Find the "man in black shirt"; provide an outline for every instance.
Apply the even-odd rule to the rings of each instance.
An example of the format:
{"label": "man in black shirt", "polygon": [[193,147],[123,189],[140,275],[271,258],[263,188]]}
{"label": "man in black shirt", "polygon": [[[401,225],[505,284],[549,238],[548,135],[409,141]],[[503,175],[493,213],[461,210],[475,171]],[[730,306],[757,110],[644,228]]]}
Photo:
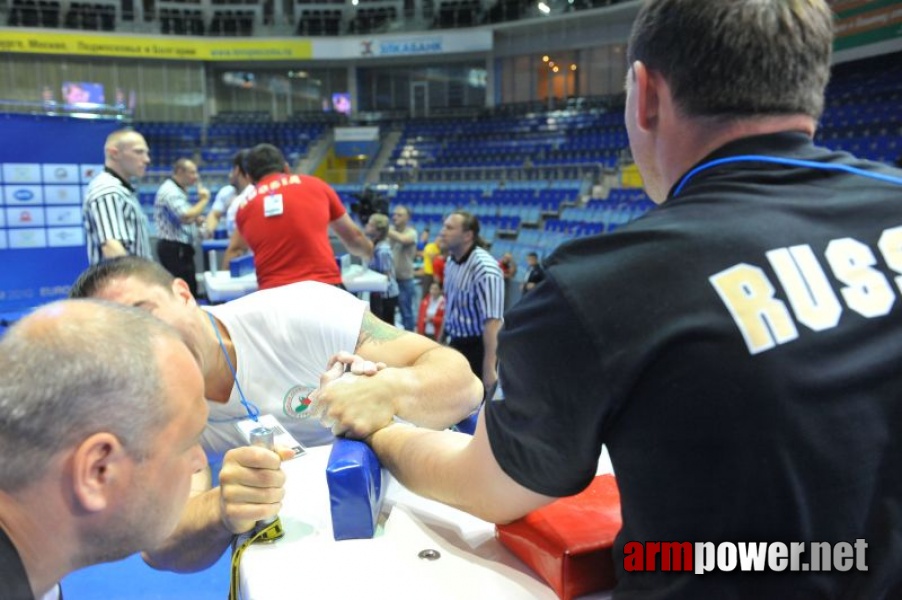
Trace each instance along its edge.
{"label": "man in black shirt", "polygon": [[0,599],[29,600],[46,596],[67,573],[92,564],[114,560],[158,544],[173,531],[188,499],[192,474],[206,465],[199,441],[208,413],[197,355],[176,331],[142,310],[89,300],[70,300],[44,306],[18,322],[0,340],[0,524]]}
{"label": "man in black shirt", "polygon": [[537,252],[531,252],[527,254],[527,264],[528,268],[526,276],[522,285],[522,294],[525,294],[535,288],[545,277],[544,270],[539,262]]}
{"label": "man in black shirt", "polygon": [[[641,7],[630,38],[625,117],[631,149],[650,197],[661,206],[614,233],[567,243],[545,261],[546,280],[509,312],[499,340],[500,376],[506,399],[487,403],[473,438],[392,424],[368,438],[386,466],[409,488],[495,522],[509,522],[559,497],[581,492],[594,477],[602,444],[608,447],[621,492],[623,528],[615,544],[616,598],[898,598],[902,596],[902,239],[902,172],[811,144],[829,76],[833,16],[824,0],[650,0]],[[651,561],[636,561],[638,551],[652,542],[711,544],[712,572],[669,572],[649,549]],[[768,560],[730,564],[730,548],[748,542],[767,544]],[[855,561],[824,562],[821,543],[855,551]]]}

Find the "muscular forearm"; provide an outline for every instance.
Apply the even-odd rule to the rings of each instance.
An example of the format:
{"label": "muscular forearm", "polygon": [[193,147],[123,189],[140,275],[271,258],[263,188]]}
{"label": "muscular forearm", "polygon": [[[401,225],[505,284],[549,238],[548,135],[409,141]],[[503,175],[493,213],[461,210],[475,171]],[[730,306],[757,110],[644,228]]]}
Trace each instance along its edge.
{"label": "muscular forearm", "polygon": [[204,225],[207,230],[212,233],[218,227],[222,214],[216,210],[212,210],[207,216]]}
{"label": "muscular forearm", "polygon": [[406,425],[394,424],[378,431],[367,439],[382,462],[403,485],[418,494],[453,506],[490,522],[505,523],[520,517],[554,499],[537,494],[517,484],[500,468],[490,448],[481,417],[476,433],[473,437],[461,433],[445,431],[437,432],[420,429]]}
{"label": "muscular forearm", "polygon": [[234,259],[244,255],[248,251],[244,248],[242,248],[235,246],[229,246],[224,253],[221,264],[220,268],[225,270],[229,269],[231,261]]}
{"label": "muscular forearm", "polygon": [[446,428],[458,422],[476,410],[483,397],[482,384],[472,373],[466,360],[460,353],[450,348],[438,346],[426,352],[410,367],[399,369],[386,369],[377,376],[387,379],[393,388],[397,416],[418,425],[436,429]]}
{"label": "muscular forearm", "polygon": [[358,235],[350,236],[346,239],[342,237],[342,241],[350,253],[355,256],[366,259],[370,259],[372,256],[374,247],[372,241],[362,234]]}
{"label": "muscular forearm", "polygon": [[461,453],[469,442],[469,435],[455,432],[437,432],[400,424],[393,424],[374,433],[367,441],[378,455],[383,466],[387,467],[395,478],[410,490],[418,494],[475,514],[482,516],[476,506],[479,494],[469,492],[475,488],[464,481],[456,481],[453,458]]}
{"label": "muscular forearm", "polygon": [[202,570],[216,562],[232,539],[232,533],[223,525],[220,508],[220,495],[221,489],[217,487],[192,497],[184,510],[176,530],[160,547],[143,553],[144,560],[151,566],[157,569],[186,573]]}

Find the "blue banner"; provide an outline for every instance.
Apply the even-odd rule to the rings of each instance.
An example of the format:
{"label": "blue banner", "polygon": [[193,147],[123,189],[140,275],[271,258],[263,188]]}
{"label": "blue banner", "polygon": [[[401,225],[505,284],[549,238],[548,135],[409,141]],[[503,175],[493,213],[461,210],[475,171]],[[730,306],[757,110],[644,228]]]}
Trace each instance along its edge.
{"label": "blue banner", "polygon": [[66,296],[77,275],[88,266],[82,216],[83,195],[87,182],[103,168],[105,138],[123,124],[110,120],[86,120],[64,117],[0,114],[0,134],[6,143],[0,149],[0,313],[15,313]]}

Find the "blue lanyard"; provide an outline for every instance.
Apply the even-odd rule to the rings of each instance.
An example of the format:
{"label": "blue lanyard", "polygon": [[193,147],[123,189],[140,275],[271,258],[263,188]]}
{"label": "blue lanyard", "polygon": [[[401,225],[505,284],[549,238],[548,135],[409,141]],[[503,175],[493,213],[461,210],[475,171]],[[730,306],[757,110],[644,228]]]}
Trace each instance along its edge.
{"label": "blue lanyard", "polygon": [[844,172],[894,184],[902,185],[902,178],[864,170],[859,168],[841,164],[823,163],[804,160],[758,155],[743,155],[713,160],[698,166],[685,175],[671,196],[676,197],[693,176],[704,170],[725,164],[740,162],[760,162],[815,169],[826,171]]}
{"label": "blue lanyard", "polygon": [[[236,371],[225,348],[219,329],[212,314],[208,312],[208,316],[215,332],[221,349],[227,363],[233,375],[234,381],[240,397],[240,401],[247,412],[248,417],[255,422],[257,422],[260,411],[258,407],[247,399],[242,389],[238,380]],[[240,417],[221,420],[208,419],[209,422],[230,422],[242,419]]]}

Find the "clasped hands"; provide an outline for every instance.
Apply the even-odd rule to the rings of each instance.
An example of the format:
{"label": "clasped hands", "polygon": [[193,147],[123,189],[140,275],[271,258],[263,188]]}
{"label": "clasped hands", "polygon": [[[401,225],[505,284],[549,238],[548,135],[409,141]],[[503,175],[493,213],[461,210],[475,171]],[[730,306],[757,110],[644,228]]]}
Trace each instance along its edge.
{"label": "clasped hands", "polygon": [[[361,439],[392,422],[395,412],[391,399],[391,385],[372,377],[387,367],[384,363],[375,363],[348,352],[340,352],[332,357],[320,379],[319,388],[311,394],[313,418],[317,418],[336,435],[344,435]],[[289,448],[277,447],[275,451],[253,446],[234,448],[225,454],[220,475],[220,513],[223,526],[233,534],[248,532],[257,522],[278,515],[284,496],[285,475],[281,468],[281,461],[292,457],[293,453]]]}
{"label": "clasped hands", "polygon": [[352,353],[343,351],[336,354],[331,358],[326,370],[320,378],[320,386],[309,396],[313,402],[311,408],[313,418],[319,418],[324,427],[330,428],[334,435],[362,439],[391,423],[397,411],[393,400],[397,394],[387,376],[375,377],[386,368],[385,363],[370,361]]}

